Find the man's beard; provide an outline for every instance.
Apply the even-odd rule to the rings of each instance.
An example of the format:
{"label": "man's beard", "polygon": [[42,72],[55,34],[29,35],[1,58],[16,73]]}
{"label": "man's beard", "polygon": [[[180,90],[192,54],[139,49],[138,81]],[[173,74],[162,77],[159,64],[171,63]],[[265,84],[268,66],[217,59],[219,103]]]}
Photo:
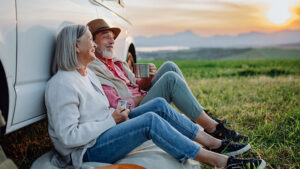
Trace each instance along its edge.
{"label": "man's beard", "polygon": [[102,50],[98,47],[97,46],[96,51],[97,53],[101,54],[103,58],[109,59],[113,58],[113,52],[108,51],[106,47],[104,50]]}

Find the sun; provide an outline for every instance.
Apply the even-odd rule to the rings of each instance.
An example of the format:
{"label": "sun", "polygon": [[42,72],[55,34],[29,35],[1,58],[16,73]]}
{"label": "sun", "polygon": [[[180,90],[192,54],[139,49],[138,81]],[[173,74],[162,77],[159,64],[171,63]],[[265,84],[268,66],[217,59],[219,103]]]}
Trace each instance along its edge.
{"label": "sun", "polygon": [[274,3],[270,8],[267,14],[267,17],[272,23],[280,25],[280,24],[284,24],[287,20],[291,18],[291,15],[289,5],[282,3]]}

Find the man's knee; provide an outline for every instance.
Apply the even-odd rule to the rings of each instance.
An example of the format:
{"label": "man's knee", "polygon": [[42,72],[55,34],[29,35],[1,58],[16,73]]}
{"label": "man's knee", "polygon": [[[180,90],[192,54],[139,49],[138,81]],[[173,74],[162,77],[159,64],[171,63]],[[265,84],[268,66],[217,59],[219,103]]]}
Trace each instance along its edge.
{"label": "man's knee", "polygon": [[177,71],[178,67],[174,62],[170,61],[166,61],[164,64],[164,66],[165,66],[169,69],[167,70],[173,71]]}
{"label": "man's knee", "polygon": [[176,73],[172,71],[168,71],[170,72],[166,72],[163,77],[164,78],[165,78],[169,81],[167,82],[172,82],[169,80],[173,80],[180,79],[180,76]]}

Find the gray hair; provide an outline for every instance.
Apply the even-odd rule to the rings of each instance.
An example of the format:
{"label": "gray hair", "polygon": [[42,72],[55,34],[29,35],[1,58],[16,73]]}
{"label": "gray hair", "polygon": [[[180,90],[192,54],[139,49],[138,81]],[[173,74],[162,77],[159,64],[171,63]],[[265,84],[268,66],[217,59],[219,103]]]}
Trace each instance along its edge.
{"label": "gray hair", "polygon": [[79,62],[77,58],[76,47],[76,42],[80,41],[82,37],[86,32],[87,31],[87,27],[83,25],[68,25],[61,30],[57,37],[55,51],[52,67],[52,73],[55,74],[58,70],[62,70],[69,71],[74,70],[80,67],[80,66]]}

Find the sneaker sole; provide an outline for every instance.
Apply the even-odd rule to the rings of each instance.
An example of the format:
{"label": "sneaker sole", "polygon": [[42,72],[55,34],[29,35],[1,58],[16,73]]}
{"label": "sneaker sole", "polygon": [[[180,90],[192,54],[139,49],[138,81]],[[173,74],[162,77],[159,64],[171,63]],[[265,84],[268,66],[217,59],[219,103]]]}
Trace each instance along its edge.
{"label": "sneaker sole", "polygon": [[265,161],[261,159],[261,164],[255,169],[261,169],[265,168],[266,164],[266,162]]}
{"label": "sneaker sole", "polygon": [[230,152],[226,152],[225,154],[229,156],[234,156],[240,154],[241,154],[247,151],[251,148],[250,144],[247,144],[246,146],[241,149],[240,149],[236,151]]}

